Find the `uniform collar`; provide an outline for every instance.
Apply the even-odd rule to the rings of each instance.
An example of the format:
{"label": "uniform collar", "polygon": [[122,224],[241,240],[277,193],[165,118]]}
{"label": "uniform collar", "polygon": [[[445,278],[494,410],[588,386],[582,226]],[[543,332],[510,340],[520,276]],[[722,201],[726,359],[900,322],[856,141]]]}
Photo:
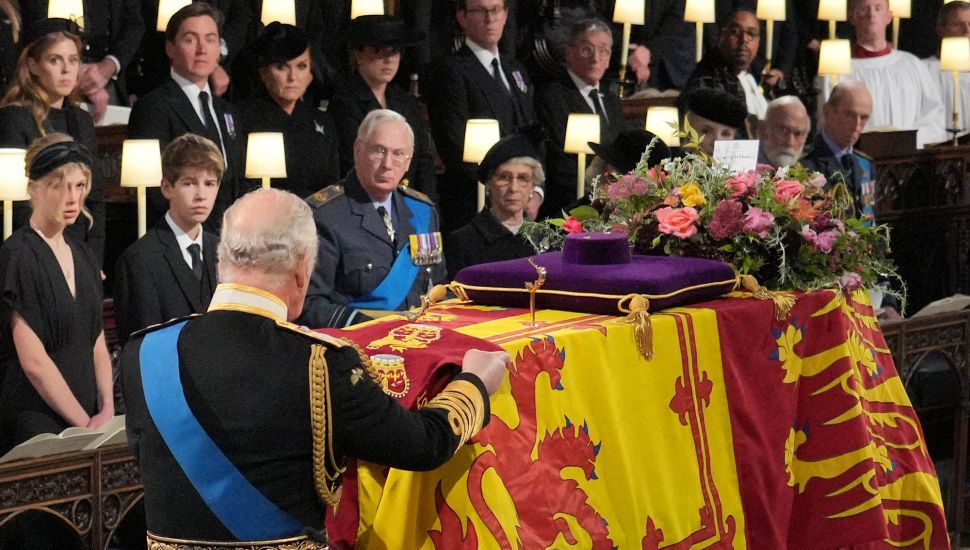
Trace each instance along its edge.
{"label": "uniform collar", "polygon": [[217,286],[210,303],[208,311],[216,311],[223,310],[244,312],[262,316],[278,322],[287,322],[287,307],[283,301],[274,295],[263,290],[241,284],[229,283],[222,283]]}

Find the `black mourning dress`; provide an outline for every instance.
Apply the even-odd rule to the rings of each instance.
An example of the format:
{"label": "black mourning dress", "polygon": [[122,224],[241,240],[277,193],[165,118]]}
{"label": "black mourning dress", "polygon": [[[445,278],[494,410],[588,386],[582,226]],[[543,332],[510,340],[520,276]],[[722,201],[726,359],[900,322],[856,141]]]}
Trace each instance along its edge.
{"label": "black mourning dress", "polygon": [[[105,205],[102,184],[98,176],[96,168],[92,165],[92,179],[90,192],[85,200],[85,206],[95,222],[93,227],[85,216],[79,216],[76,222],[65,230],[65,234],[72,236],[75,240],[86,244],[96,260],[96,264],[99,270],[102,266],[105,244]],[[51,108],[43,126],[46,133],[63,133],[69,135],[76,141],[85,145],[90,151],[93,159],[97,159],[97,139],[92,119],[88,113],[77,107],[68,107],[64,109]],[[0,109],[0,147],[27,149],[37,139],[42,137],[27,106],[9,105]],[[30,215],[30,207],[27,201],[14,202],[14,228],[26,225]]]}
{"label": "black mourning dress", "polygon": [[28,225],[17,230],[0,248],[0,456],[15,445],[41,433],[58,433],[69,426],[41,397],[27,378],[19,363],[12,337],[12,316],[15,311],[24,319],[44,344],[47,353],[59,370],[76,398],[90,416],[98,411],[94,361],[94,345],[101,332],[102,296],[100,275],[89,250],[65,233],[65,238],[73,254],[76,298],[71,296],[66,280],[51,248],[36,231]]}

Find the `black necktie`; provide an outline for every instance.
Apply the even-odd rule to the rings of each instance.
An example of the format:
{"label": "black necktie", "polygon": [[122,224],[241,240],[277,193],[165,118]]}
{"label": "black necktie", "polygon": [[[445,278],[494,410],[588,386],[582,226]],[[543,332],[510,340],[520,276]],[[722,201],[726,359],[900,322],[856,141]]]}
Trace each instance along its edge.
{"label": "black necktie", "polygon": [[206,128],[207,137],[215,143],[220,149],[222,152],[222,142],[218,126],[213,117],[210,107],[210,101],[209,94],[202,90],[199,94],[199,99],[203,114],[203,123]]}
{"label": "black necktie", "polygon": [[387,211],[383,206],[378,206],[377,211],[382,218],[388,236],[391,242],[394,243],[395,235],[395,231],[392,219],[390,215]]}
{"label": "black necktie", "polygon": [[190,255],[192,263],[192,270],[197,279],[201,280],[203,275],[203,261],[201,257],[201,249],[199,244],[194,243],[186,247]]}
{"label": "black necktie", "polygon": [[843,173],[846,186],[852,192],[854,183],[853,178],[853,160],[851,154],[844,154],[840,159],[843,169]]}
{"label": "black necktie", "polygon": [[601,127],[604,128],[610,123],[603,108],[600,100],[598,88],[590,90],[588,95],[593,104],[595,114],[599,115],[601,122]]}
{"label": "black necktie", "polygon": [[504,91],[508,92],[504,82],[501,76],[501,69],[497,58],[493,58],[491,63],[492,69],[492,77],[496,82]]}

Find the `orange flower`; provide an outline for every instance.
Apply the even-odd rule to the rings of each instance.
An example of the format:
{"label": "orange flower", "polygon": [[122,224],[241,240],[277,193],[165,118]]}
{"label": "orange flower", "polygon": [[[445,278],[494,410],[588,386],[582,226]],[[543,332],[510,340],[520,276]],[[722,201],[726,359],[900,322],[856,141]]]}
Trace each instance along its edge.
{"label": "orange flower", "polygon": [[813,221],[819,214],[819,213],[808,200],[800,199],[797,204],[797,208],[791,211],[792,216],[797,220],[802,221]]}

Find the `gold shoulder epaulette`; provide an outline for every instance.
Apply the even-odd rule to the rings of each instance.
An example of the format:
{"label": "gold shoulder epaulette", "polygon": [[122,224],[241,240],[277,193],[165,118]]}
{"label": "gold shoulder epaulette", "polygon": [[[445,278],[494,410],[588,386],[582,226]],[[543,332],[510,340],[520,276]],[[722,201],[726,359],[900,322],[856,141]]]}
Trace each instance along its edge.
{"label": "gold shoulder epaulette", "polygon": [[332,336],[314,331],[307,327],[284,321],[276,321],[277,327],[297,333],[310,338],[316,341],[326,343],[332,347],[339,348],[347,346],[345,342]]}
{"label": "gold shoulder epaulette", "polygon": [[132,338],[144,335],[180,322],[189,320],[200,315],[199,313],[194,313],[187,316],[172,319],[165,322],[152,325],[136,331],[131,334]]}
{"label": "gold shoulder epaulette", "polygon": [[398,188],[401,192],[410,197],[415,199],[429,204],[434,205],[434,202],[427,195],[408,186],[402,183]]}
{"label": "gold shoulder epaulette", "polygon": [[334,184],[326,187],[309,196],[304,200],[313,208],[318,208],[337,197],[343,195],[344,191],[343,185]]}

